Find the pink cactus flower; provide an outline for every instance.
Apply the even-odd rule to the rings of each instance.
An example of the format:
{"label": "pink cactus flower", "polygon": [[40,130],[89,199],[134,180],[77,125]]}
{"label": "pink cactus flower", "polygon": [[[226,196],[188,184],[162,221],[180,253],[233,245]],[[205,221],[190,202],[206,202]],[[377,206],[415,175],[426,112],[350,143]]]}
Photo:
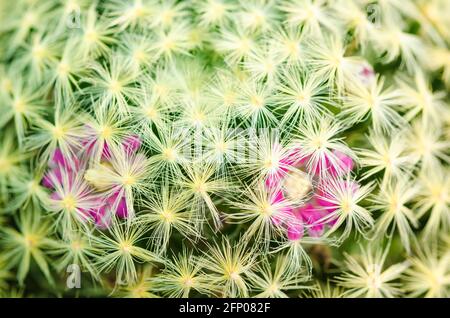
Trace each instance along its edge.
{"label": "pink cactus flower", "polygon": [[281,190],[277,190],[274,195],[272,199],[271,204],[277,205],[275,204],[277,204],[281,205],[280,209],[279,209],[277,214],[273,215],[271,219],[274,225],[279,226],[280,226],[285,223],[291,218],[292,218],[293,212],[293,207],[288,204],[288,205],[285,204],[286,200]]}
{"label": "pink cactus flower", "polygon": [[[42,179],[42,185],[54,191],[50,195],[50,199],[56,203],[63,200],[64,193],[72,191],[72,187],[78,187],[82,188],[82,192],[76,192],[78,201],[83,205],[73,207],[81,214],[81,218],[86,219],[91,218],[98,228],[106,228],[110,226],[114,214],[121,218],[127,218],[129,215],[126,199],[123,191],[112,189],[106,192],[101,192],[95,191],[93,187],[85,182],[81,176],[84,176],[89,160],[93,154],[94,145],[96,141],[91,139],[86,139],[81,142],[86,151],[78,151],[78,157],[74,156],[70,158],[65,157],[61,150],[57,148],[54,152],[48,164],[49,169]],[[140,138],[135,135],[131,135],[124,138],[122,143],[123,151],[129,155],[133,154],[138,150],[142,143]],[[113,153],[107,143],[104,141],[101,159],[106,163],[112,159]]]}
{"label": "pink cactus flower", "polygon": [[270,189],[281,188],[275,197],[274,201],[287,201],[293,204],[287,205],[285,213],[273,217],[272,221],[276,225],[285,227],[287,232],[287,236],[289,240],[300,240],[303,236],[306,228],[310,236],[315,237],[322,236],[326,225],[332,225],[335,220],[331,219],[325,219],[327,215],[332,212],[334,208],[333,203],[328,200],[326,194],[322,192],[323,187],[319,184],[325,181],[318,177],[327,175],[331,178],[340,177],[349,173],[354,167],[353,159],[349,156],[337,150],[332,151],[332,157],[326,155],[324,164],[310,171],[307,166],[308,160],[308,156],[303,156],[301,149],[297,147],[286,155],[282,160],[278,171],[268,176],[265,181],[265,186]]}

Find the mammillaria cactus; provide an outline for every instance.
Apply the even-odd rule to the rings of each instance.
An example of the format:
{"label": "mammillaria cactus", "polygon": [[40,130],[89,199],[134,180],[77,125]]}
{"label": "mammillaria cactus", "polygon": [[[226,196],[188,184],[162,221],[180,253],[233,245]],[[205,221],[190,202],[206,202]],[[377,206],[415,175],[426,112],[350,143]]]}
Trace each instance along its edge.
{"label": "mammillaria cactus", "polygon": [[444,297],[450,296],[450,152],[450,19],[450,3],[445,0],[378,1],[358,0],[129,0],[18,0],[0,2],[0,291],[0,296],[83,297]]}

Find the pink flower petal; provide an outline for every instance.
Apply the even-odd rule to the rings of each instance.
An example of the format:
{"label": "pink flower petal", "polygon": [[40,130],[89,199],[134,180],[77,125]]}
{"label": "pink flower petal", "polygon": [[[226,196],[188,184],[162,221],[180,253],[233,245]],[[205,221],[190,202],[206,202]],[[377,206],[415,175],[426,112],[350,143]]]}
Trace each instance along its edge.
{"label": "pink flower petal", "polygon": [[294,241],[298,240],[302,238],[304,234],[304,228],[303,224],[299,221],[300,222],[294,222],[288,226],[287,231],[287,236],[289,240]]}
{"label": "pink flower petal", "polygon": [[126,218],[128,215],[128,210],[125,197],[120,191],[113,193],[110,197],[108,197],[106,201],[108,206],[112,209],[116,208],[115,209],[115,214],[121,218]]}
{"label": "pink flower petal", "polygon": [[57,192],[54,192],[50,194],[50,199],[57,201],[57,200],[61,200],[61,198]]}
{"label": "pink flower petal", "polygon": [[56,148],[50,161],[49,166],[54,167],[60,166],[64,167],[68,166],[66,164],[66,161],[63,155],[61,150],[58,148]]}
{"label": "pink flower petal", "polygon": [[354,162],[352,158],[341,152],[337,150],[334,150],[333,153],[338,161],[339,166],[337,167],[331,164],[331,161],[330,164],[330,172],[334,175],[341,175],[349,173],[354,167]]}
{"label": "pink flower petal", "polygon": [[318,190],[317,197],[316,195],[315,200],[319,206],[327,210],[325,211],[331,212],[335,211],[337,208],[333,202],[330,200],[332,200],[330,196],[326,193],[321,192],[323,191]]}
{"label": "pink flower petal", "polygon": [[61,169],[60,167],[56,167],[52,169],[51,168],[50,172],[46,173],[43,178],[42,181],[42,185],[47,188],[52,189],[56,188],[54,182],[56,178],[56,182],[57,181],[59,185],[62,184],[62,174]]}
{"label": "pink flower petal", "polygon": [[79,169],[80,165],[80,163],[79,159],[74,156],[72,156],[69,158],[65,157],[62,152],[59,148],[56,148],[49,163],[49,167],[53,168],[57,167],[61,167],[67,170],[75,170]]}
{"label": "pink flower petal", "polygon": [[112,223],[112,219],[109,211],[107,207],[106,206],[102,206],[96,210],[92,210],[91,213],[94,219],[94,221],[97,227],[101,229],[105,229],[109,227]]}
{"label": "pink flower petal", "polygon": [[104,160],[108,161],[111,157],[111,152],[109,147],[106,141],[105,141],[103,146],[102,155],[102,160]]}
{"label": "pink flower petal", "polygon": [[291,166],[297,166],[305,164],[309,157],[302,154],[302,150],[301,148],[297,146],[290,151],[288,153],[285,157],[281,159],[281,161],[284,165]]}
{"label": "pink flower petal", "polygon": [[125,151],[129,154],[131,154],[137,151],[138,148],[140,147],[142,143],[140,138],[136,135],[130,135],[132,136],[127,136],[124,140],[122,144],[123,144]]}
{"label": "pink flower petal", "polygon": [[117,206],[116,213],[120,218],[126,218],[128,215],[128,210],[125,197],[123,196],[120,200]]}
{"label": "pink flower petal", "polygon": [[332,176],[341,176],[350,172],[354,167],[354,163],[352,158],[341,152],[334,149],[330,155],[324,155],[324,161],[320,162],[312,169],[315,175],[319,175],[322,176],[328,174]]}
{"label": "pink flower petal", "polygon": [[310,203],[299,209],[299,214],[301,218],[305,223],[309,225],[308,230],[310,236],[317,237],[323,234],[325,222],[319,223],[319,222],[325,215],[324,211],[314,206]]}

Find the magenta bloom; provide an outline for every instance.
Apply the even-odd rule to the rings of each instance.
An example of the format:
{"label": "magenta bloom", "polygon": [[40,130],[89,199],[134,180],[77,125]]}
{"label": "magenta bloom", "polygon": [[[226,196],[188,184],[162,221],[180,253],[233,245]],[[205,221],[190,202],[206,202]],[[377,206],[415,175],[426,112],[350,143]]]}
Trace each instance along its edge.
{"label": "magenta bloom", "polygon": [[350,157],[336,150],[332,152],[333,158],[325,157],[325,161],[323,165],[319,165],[312,169],[308,168],[308,156],[303,156],[301,149],[297,147],[280,160],[279,170],[267,177],[264,184],[270,189],[278,191],[275,200],[290,202],[282,215],[278,215],[272,218],[273,224],[285,227],[287,236],[289,240],[298,240],[303,237],[305,229],[307,229],[309,236],[316,237],[321,236],[327,226],[332,226],[336,220],[327,217],[332,211],[333,204],[325,199],[326,197],[322,190],[326,182],[324,175],[333,178],[340,177],[349,173],[354,167],[354,162]]}
{"label": "magenta bloom", "polygon": [[[70,192],[72,200],[72,191],[77,195],[75,204],[81,202],[81,206],[74,206],[80,214],[83,219],[91,218],[99,228],[108,228],[114,214],[121,218],[126,218],[129,214],[124,192],[112,189],[100,191],[85,181],[84,176],[93,155],[93,151],[96,140],[89,137],[81,142],[83,149],[75,149],[74,153],[79,154],[70,158],[65,157],[59,148],[55,150],[48,164],[49,169],[42,179],[42,185],[54,191],[50,196],[51,200],[56,203],[64,200],[69,201],[64,196],[66,192]],[[122,150],[129,155],[133,154],[138,150],[141,145],[141,141],[139,137],[135,135],[131,135],[124,138],[122,145]],[[103,146],[101,159],[106,165],[111,160],[113,155],[107,143],[104,141]]]}

